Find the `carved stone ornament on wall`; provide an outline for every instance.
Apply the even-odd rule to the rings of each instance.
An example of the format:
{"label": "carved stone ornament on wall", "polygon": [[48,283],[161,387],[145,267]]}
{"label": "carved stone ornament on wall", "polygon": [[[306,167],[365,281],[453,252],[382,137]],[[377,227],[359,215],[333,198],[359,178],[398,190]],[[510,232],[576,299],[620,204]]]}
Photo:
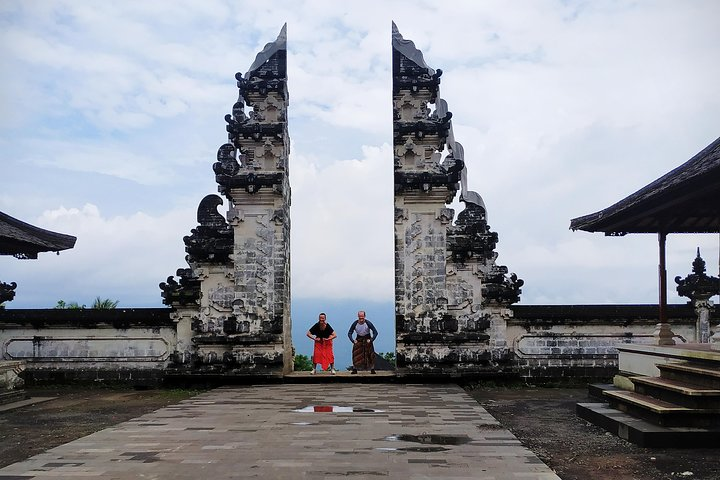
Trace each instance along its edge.
{"label": "carved stone ornament on wall", "polygon": [[200,202],[197,212],[197,220],[200,225],[191,231],[191,235],[184,237],[184,241],[188,255],[187,262],[198,263],[225,264],[229,262],[229,258],[233,251],[234,243],[233,231],[223,216],[217,211],[217,207],[223,204],[222,197],[212,194],[207,196]]}
{"label": "carved stone ornament on wall", "polygon": [[698,247],[696,259],[692,263],[692,273],[686,276],[684,279],[679,276],[675,277],[678,295],[686,297],[692,301],[699,300],[706,300],[715,295],[720,294],[720,278],[709,276],[705,273],[706,269],[705,262],[700,255],[700,251]]}
{"label": "carved stone ornament on wall", "polygon": [[162,292],[161,295],[163,300],[163,304],[170,306],[177,305],[184,305],[199,304],[200,294],[200,280],[192,276],[192,270],[189,268],[182,268],[177,270],[176,275],[180,278],[179,282],[175,280],[173,276],[169,276],[166,282],[161,282],[159,286]]}
{"label": "carved stone ornament on wall", "polygon": [[9,283],[0,282],[0,304],[4,302],[12,301],[15,296],[15,290],[18,285],[14,282]]}

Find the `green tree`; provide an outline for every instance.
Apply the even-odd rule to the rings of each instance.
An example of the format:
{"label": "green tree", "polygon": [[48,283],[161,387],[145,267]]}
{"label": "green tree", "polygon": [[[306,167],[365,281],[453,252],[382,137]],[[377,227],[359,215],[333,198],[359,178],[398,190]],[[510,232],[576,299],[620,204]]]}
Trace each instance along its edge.
{"label": "green tree", "polygon": [[294,356],[294,371],[311,371],[313,368],[311,361],[309,357],[305,355],[300,354]]}
{"label": "green tree", "polygon": [[378,355],[382,357],[390,363],[394,365],[396,360],[395,352],[380,352],[376,355]]}
{"label": "green tree", "polygon": [[96,309],[115,309],[120,301],[118,300],[113,301],[108,298],[102,300],[98,295],[94,301],[91,308]]}

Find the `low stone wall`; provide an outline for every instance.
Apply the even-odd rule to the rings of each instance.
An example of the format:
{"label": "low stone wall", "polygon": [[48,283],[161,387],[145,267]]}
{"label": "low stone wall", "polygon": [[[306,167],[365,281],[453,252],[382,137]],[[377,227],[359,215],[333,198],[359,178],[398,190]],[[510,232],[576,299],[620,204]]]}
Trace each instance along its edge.
{"label": "low stone wall", "polygon": [[[529,381],[547,379],[553,380],[610,377],[616,373],[618,364],[617,346],[623,344],[653,344],[653,333],[658,322],[658,305],[517,305],[511,307],[514,317],[508,320],[507,329],[508,344],[515,355],[515,374]],[[668,322],[676,336],[675,343],[685,343],[694,339],[697,315],[690,305],[668,305]],[[717,325],[719,316],[715,312],[713,325]]]}
{"label": "low stone wall", "polygon": [[[156,309],[76,310],[0,310],[0,360],[25,363],[23,375],[28,384],[75,382],[119,382],[143,385],[157,384],[164,379],[179,343],[190,339],[179,338],[177,326],[169,308]],[[618,371],[617,346],[625,344],[651,344],[658,314],[656,305],[517,305],[512,307],[513,317],[507,320],[506,330],[508,361],[486,371],[483,376],[519,377],[529,382],[575,380],[610,377]],[[683,343],[695,336],[696,314],[690,305],[672,305],[668,307],[669,322],[676,336],[677,343]],[[720,315],[713,311],[711,326],[720,323]]]}
{"label": "low stone wall", "polygon": [[124,309],[104,310],[82,309],[19,309],[15,310],[0,310],[0,357],[6,360],[26,362],[24,376],[28,384],[80,382],[119,382],[140,385],[150,385],[159,383],[177,345],[176,325],[170,318],[171,309]]}

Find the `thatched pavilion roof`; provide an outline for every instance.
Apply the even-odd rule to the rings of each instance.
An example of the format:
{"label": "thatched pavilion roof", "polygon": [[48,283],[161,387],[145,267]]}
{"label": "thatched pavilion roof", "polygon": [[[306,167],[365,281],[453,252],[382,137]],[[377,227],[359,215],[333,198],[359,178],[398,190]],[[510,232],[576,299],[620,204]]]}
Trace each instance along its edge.
{"label": "thatched pavilion roof", "polygon": [[56,252],[73,248],[76,241],[76,237],[47,230],[25,223],[0,211],[0,255],[11,255],[21,258],[37,258],[38,253],[52,251]]}
{"label": "thatched pavilion roof", "polygon": [[592,232],[603,232],[607,235],[623,235],[627,233],[715,233],[720,232],[720,137],[682,165],[606,209],[571,220],[570,229]]}

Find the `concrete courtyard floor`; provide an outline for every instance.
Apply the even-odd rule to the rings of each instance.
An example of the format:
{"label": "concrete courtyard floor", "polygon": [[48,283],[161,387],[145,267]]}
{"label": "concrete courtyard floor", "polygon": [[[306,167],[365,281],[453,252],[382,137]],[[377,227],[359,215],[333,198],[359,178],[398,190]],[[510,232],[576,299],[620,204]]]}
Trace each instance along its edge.
{"label": "concrete courtyard floor", "polygon": [[208,391],[51,449],[28,459],[0,469],[0,480],[38,479],[51,477],[121,479],[261,478],[265,479],[332,478],[473,479],[555,479],[560,478],[461,388],[455,385],[328,383],[222,387]]}

